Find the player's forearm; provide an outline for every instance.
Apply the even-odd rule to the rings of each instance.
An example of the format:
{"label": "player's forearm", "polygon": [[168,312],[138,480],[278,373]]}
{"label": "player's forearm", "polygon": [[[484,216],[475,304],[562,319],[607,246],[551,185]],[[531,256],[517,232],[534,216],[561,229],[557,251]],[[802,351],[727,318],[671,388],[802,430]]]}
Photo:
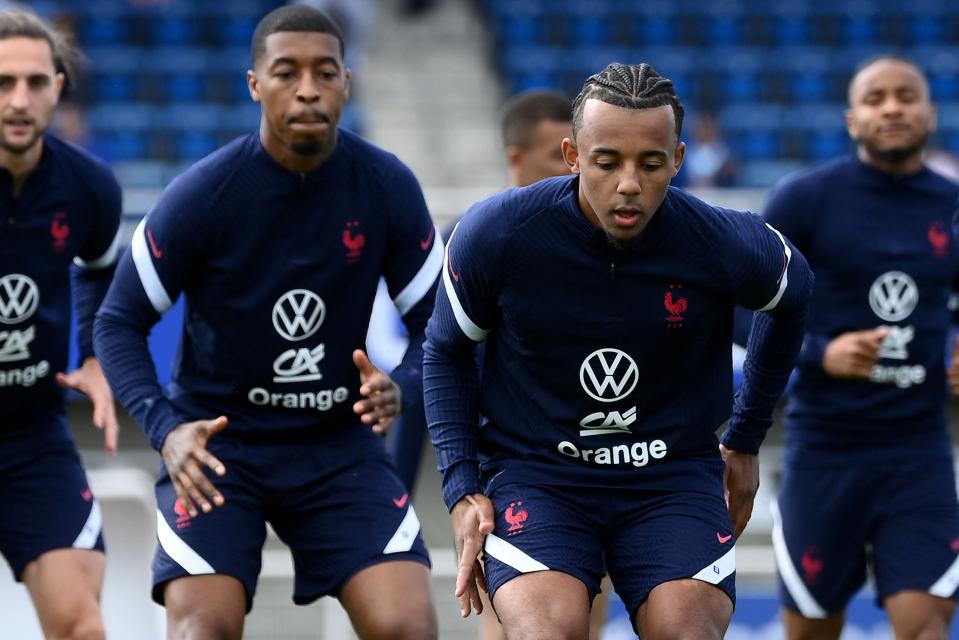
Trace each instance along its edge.
{"label": "player's forearm", "polygon": [[478,429],[478,378],[475,357],[470,352],[463,357],[452,356],[427,342],[425,346],[424,365],[424,398],[426,414],[431,440],[436,450],[439,463],[438,467],[443,477],[443,498],[449,510],[466,494],[482,492],[477,451]]}
{"label": "player's forearm", "polygon": [[154,364],[147,348],[146,333],[124,319],[101,313],[97,316],[93,332],[94,345],[98,359],[116,396],[135,420],[142,426],[153,447],[159,451],[167,435],[179,424],[186,421],[163,394],[156,377]]}
{"label": "player's forearm", "polygon": [[792,278],[792,289],[774,310],[755,314],[748,341],[749,347],[743,371],[743,383],[736,397],[730,425],[721,441],[729,448],[744,453],[757,453],[766,433],[772,424],[775,405],[785,388],[803,343],[807,304],[812,291],[813,281],[812,273],[805,266],[788,275]]}
{"label": "player's forearm", "polygon": [[74,304],[77,322],[77,337],[79,352],[79,361],[76,366],[81,366],[86,359],[94,355],[93,342],[93,331],[94,317],[108,290],[114,273],[114,266],[102,269],[86,269],[74,266],[71,270],[71,280]]}

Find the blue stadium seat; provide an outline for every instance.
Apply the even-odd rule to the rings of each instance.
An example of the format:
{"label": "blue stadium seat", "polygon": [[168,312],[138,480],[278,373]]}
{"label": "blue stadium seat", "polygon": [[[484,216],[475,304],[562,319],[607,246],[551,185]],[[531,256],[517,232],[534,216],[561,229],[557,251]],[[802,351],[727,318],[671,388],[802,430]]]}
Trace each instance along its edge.
{"label": "blue stadium seat", "polygon": [[199,159],[213,152],[218,146],[218,141],[214,136],[208,133],[196,132],[189,132],[177,136],[175,144],[176,155],[179,160],[194,161]]}
{"label": "blue stadium seat", "polygon": [[731,138],[732,145],[738,157],[753,159],[771,159],[779,156],[779,146],[776,134],[768,131],[750,131]]}
{"label": "blue stadium seat", "polygon": [[841,155],[848,152],[852,143],[851,143],[845,130],[836,129],[832,131],[823,131],[814,133],[810,136],[808,152],[810,157],[814,160],[822,160]]}
{"label": "blue stadium seat", "polygon": [[136,96],[136,79],[134,75],[115,72],[105,74],[95,74],[91,80],[91,95],[94,101],[101,102],[132,101]]}
{"label": "blue stadium seat", "polygon": [[147,143],[146,138],[142,133],[126,132],[127,133],[109,134],[100,137],[98,145],[105,157],[104,159],[110,163],[136,160],[145,157],[147,150]]}
{"label": "blue stadium seat", "polygon": [[158,17],[150,22],[150,33],[152,41],[159,45],[182,45],[189,44],[196,38],[197,30],[197,21],[190,16],[186,15],[167,15],[169,16]]}
{"label": "blue stadium seat", "polygon": [[206,84],[205,80],[201,75],[184,73],[184,74],[169,75],[164,79],[164,84],[166,99],[172,102],[198,102],[204,99]]}
{"label": "blue stadium seat", "polygon": [[81,20],[78,26],[78,33],[81,41],[95,46],[102,45],[116,45],[128,43],[128,34],[125,21],[121,17],[114,15],[101,15],[91,17],[85,20]]}

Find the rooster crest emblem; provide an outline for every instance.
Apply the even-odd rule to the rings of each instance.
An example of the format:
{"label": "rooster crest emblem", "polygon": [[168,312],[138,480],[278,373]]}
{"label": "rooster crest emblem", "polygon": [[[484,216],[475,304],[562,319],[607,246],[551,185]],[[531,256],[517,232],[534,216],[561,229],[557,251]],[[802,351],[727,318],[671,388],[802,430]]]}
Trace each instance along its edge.
{"label": "rooster crest emblem", "polygon": [[[664,307],[669,313],[666,319],[668,329],[681,327],[685,319],[682,314],[686,312],[688,305],[687,299],[683,297],[674,298],[672,290],[666,292],[664,299]],[[682,287],[680,285],[670,285],[670,289]]]}
{"label": "rooster crest emblem", "polygon": [[522,507],[523,501],[511,502],[505,513],[505,519],[510,526],[507,531],[507,535],[513,535],[524,528],[524,524],[528,518],[528,513],[526,509],[513,510],[517,507]]}

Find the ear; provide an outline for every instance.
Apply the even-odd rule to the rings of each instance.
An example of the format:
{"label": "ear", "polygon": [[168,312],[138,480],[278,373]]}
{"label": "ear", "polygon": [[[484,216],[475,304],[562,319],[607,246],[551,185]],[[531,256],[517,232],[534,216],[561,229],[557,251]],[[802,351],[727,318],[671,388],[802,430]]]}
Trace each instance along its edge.
{"label": "ear", "polygon": [[929,134],[934,133],[937,129],[937,123],[938,115],[937,109],[934,105],[930,104],[929,107],[930,112],[929,115]]}
{"label": "ear", "polygon": [[514,145],[508,145],[505,149],[505,158],[508,167],[515,167],[520,163],[522,152],[518,146]]}
{"label": "ear", "polygon": [[564,138],[562,145],[562,150],[565,161],[572,174],[579,175],[581,171],[579,163],[578,152],[575,141],[570,138]]}
{"label": "ear", "polygon": [[858,133],[858,129],[854,120],[852,109],[847,109],[844,111],[844,115],[848,136],[854,141],[858,141],[859,138]]}
{"label": "ear", "polygon": [[62,72],[55,74],[55,81],[54,85],[55,87],[56,99],[55,103],[58,103],[63,89],[65,85],[65,76]]}
{"label": "ear", "polygon": [[678,173],[682,166],[684,160],[686,147],[685,143],[680,141],[676,146],[674,154],[674,172]]}
{"label": "ear", "polygon": [[350,69],[344,69],[344,96],[347,101],[349,99],[352,73]]}
{"label": "ear", "polygon": [[249,69],[247,72],[247,79],[248,89],[252,100],[258,104],[260,101],[260,95],[258,87],[258,81],[254,71]]}

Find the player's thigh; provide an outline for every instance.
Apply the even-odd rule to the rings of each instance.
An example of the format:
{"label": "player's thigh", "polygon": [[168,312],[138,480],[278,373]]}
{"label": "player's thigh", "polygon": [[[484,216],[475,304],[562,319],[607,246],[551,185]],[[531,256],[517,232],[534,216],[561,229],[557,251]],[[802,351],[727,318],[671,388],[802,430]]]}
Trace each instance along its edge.
{"label": "player's thigh", "polygon": [[26,567],[44,554],[57,549],[82,549],[104,551],[101,508],[92,493],[74,445],[65,432],[54,430],[55,425],[29,441],[0,445],[0,504],[4,504],[4,514],[0,521],[0,550],[11,567],[15,580],[21,580]]}
{"label": "player's thigh", "polygon": [[824,619],[844,611],[849,601],[865,582],[867,560],[866,549],[878,499],[874,490],[866,486],[872,481],[862,468],[845,465],[817,466],[785,465],[778,498],[773,503],[773,543],[779,579],[780,602],[784,607],[812,620]]}
{"label": "player's thigh", "polygon": [[896,638],[931,640],[947,640],[950,624],[956,609],[956,599],[938,597],[919,591],[901,591],[883,600],[884,605]]}
{"label": "player's thigh", "polygon": [[841,612],[828,615],[822,618],[808,618],[797,612],[784,606],[781,611],[785,637],[788,640],[839,640],[845,621],[845,613]]}
{"label": "player's thigh", "polygon": [[927,460],[919,464],[906,463],[887,474],[882,490],[881,514],[872,540],[878,597],[883,601],[901,591],[917,591],[944,598],[955,598],[959,581],[959,505],[956,497],[955,478],[951,459]]}
{"label": "player's thigh", "polygon": [[495,514],[493,533],[487,536],[484,552],[484,567],[488,589],[494,607],[508,637],[587,637],[589,605],[599,590],[604,571],[601,546],[595,524],[585,516],[589,506],[576,502],[585,498],[577,492],[536,485],[511,484],[497,487],[490,495]]}
{"label": "player's thigh", "polygon": [[247,592],[242,582],[231,575],[219,574],[180,576],[167,582],[164,589],[164,602],[167,613],[168,638],[215,638],[219,640],[241,640],[245,615],[247,611]]}
{"label": "player's thigh", "polygon": [[[378,564],[408,561],[429,567],[429,558],[420,531],[420,523],[407,491],[398,478],[385,453],[382,449],[335,474],[315,481],[316,472],[308,465],[294,475],[301,479],[295,491],[287,492],[289,500],[269,508],[268,517],[279,537],[290,546],[295,568],[294,603],[307,604],[325,595],[339,596],[342,589],[359,573]],[[429,599],[429,582],[414,581],[408,588],[410,597]],[[393,586],[376,583],[371,585],[374,596],[380,589],[386,594]]]}
{"label": "player's thigh", "polygon": [[507,638],[511,640],[562,640],[581,640],[589,636],[589,608],[590,601],[587,587],[581,580],[569,574],[558,571],[539,571],[520,575],[502,585],[493,596],[492,602]]}
{"label": "player's thigh", "polygon": [[[735,601],[735,546],[729,514],[722,496],[688,491],[648,496],[623,491],[623,504],[630,505],[610,528],[606,536],[606,563],[612,583],[623,600],[634,623],[640,619],[642,606],[644,619],[657,620],[664,615],[659,606],[663,598],[650,602],[651,593],[666,584],[661,591],[685,598],[706,598],[719,604],[703,610],[718,628],[724,628]],[[695,617],[668,618],[693,624]]]}
{"label": "player's thigh", "polygon": [[682,638],[696,638],[702,640],[723,638],[733,612],[733,602],[725,591],[710,583],[691,578],[665,582],[654,587],[637,611],[634,621],[634,627],[641,638],[657,639]]}
{"label": "player's thigh", "polygon": [[382,562],[361,570],[350,578],[340,591],[340,600],[349,615],[357,634],[364,639],[420,639],[427,640],[438,637],[434,603],[432,599],[429,568],[420,562],[402,560]]}
{"label": "player's thigh", "polygon": [[261,566],[262,548],[266,534],[266,519],[260,490],[235,461],[224,455],[228,448],[213,451],[227,466],[228,474],[213,480],[224,497],[224,504],[192,517],[177,497],[169,477],[165,474],[157,481],[155,490],[158,510],[157,527],[158,544],[153,563],[153,600],[169,607],[168,616],[190,616],[192,610],[204,604],[204,599],[178,598],[179,607],[170,608],[167,600],[173,591],[186,588],[184,584],[201,584],[184,580],[197,576],[219,575],[231,578],[242,585],[242,609],[248,611],[251,607]]}
{"label": "player's thigh", "polygon": [[103,637],[103,628],[99,610],[99,601],[104,572],[104,557],[102,551],[70,548],[49,551],[29,563],[23,572],[22,577],[36,609],[44,634],[48,637]]}

